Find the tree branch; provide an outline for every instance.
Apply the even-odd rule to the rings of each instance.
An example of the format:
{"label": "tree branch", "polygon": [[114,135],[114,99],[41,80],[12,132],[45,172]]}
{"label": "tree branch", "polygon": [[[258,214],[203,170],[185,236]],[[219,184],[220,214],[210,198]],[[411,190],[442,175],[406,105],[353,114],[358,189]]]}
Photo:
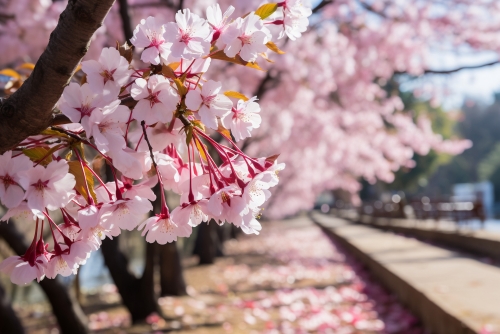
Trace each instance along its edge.
{"label": "tree branch", "polygon": [[428,69],[424,71],[424,74],[449,74],[461,71],[461,70],[470,69],[477,69],[479,68],[491,66],[500,63],[500,60],[496,60],[491,62],[483,64],[477,65],[468,66],[464,66],[449,70],[434,70]]}
{"label": "tree branch", "polygon": [[316,13],[320,10],[327,5],[328,5],[334,2],[334,0],[322,0],[317,6],[312,9],[313,14],[314,13]]}
{"label": "tree branch", "polygon": [[52,110],[60,97],[64,88],[68,83],[81,59],[87,52],[92,35],[100,26],[115,0],[70,0],[66,8],[61,15],[57,26],[50,36],[49,42],[47,47],[40,57],[31,75],[17,91],[9,98],[0,102],[0,154],[14,147],[28,136],[37,134],[52,123]]}
{"label": "tree branch", "polygon": [[183,9],[184,7],[184,0],[179,0],[178,6],[177,9],[178,11]]}
{"label": "tree branch", "polygon": [[[447,70],[436,70],[428,69],[423,72],[423,74],[450,74],[458,72],[463,70],[470,69],[476,69],[490,66],[495,65],[500,63],[500,60],[496,60],[491,62],[478,65],[464,66],[453,69]],[[407,72],[403,71],[402,72],[398,71],[393,73],[395,74],[408,74]]]}
{"label": "tree branch", "polygon": [[120,16],[122,23],[123,32],[126,40],[128,41],[132,38],[133,34],[133,32],[130,15],[129,10],[128,0],[118,0],[119,4],[119,10]]}

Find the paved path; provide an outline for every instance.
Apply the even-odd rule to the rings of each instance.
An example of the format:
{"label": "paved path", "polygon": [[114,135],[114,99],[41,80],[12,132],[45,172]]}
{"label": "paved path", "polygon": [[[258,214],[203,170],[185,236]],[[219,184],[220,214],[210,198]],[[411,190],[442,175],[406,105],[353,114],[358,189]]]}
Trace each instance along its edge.
{"label": "paved path", "polygon": [[364,226],[351,224],[348,221],[330,216],[314,213],[312,218],[331,231],[348,247],[362,259],[383,282],[396,292],[407,306],[423,320],[426,325],[437,333],[479,333],[487,327],[493,327],[500,331],[500,268],[482,263],[464,255],[424,243],[414,239],[400,236]]}

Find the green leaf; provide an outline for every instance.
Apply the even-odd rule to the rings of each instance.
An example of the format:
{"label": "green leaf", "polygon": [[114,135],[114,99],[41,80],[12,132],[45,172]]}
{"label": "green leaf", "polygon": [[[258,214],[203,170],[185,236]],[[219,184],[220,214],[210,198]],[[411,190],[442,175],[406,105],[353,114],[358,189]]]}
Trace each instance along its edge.
{"label": "green leaf", "polygon": [[285,54],[285,52],[278,48],[276,44],[274,42],[270,41],[267,44],[266,42],[266,46],[272,51],[279,54]]}
{"label": "green leaf", "polygon": [[69,173],[73,174],[75,178],[76,182],[75,189],[86,199],[88,198],[87,189],[85,183],[87,183],[90,194],[97,204],[97,199],[94,190],[94,181],[92,173],[87,169],[85,169],[85,177],[83,176],[82,167],[78,160],[68,162],[69,168]]}
{"label": "green leaf", "polygon": [[225,94],[224,95],[228,97],[233,98],[240,99],[244,101],[248,101],[250,99],[243,94],[235,91],[227,91],[223,93]]}
{"label": "green leaf", "polygon": [[213,59],[216,59],[225,61],[245,66],[259,70],[264,71],[256,62],[249,62],[245,61],[238,55],[237,55],[233,58],[228,57],[224,52],[225,51],[221,50],[209,56]]}
{"label": "green leaf", "polygon": [[274,13],[277,9],[278,8],[278,4],[276,3],[269,3],[263,5],[256,10],[255,13],[257,15],[263,19],[267,18],[268,17]]}

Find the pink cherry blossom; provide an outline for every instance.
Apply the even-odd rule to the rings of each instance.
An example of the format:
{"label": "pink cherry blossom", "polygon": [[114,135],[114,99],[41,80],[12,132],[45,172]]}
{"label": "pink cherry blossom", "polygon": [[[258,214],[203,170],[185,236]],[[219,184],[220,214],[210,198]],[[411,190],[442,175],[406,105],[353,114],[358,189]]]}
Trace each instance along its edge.
{"label": "pink cherry blossom", "polygon": [[26,171],[19,173],[19,184],[26,190],[25,197],[29,208],[41,218],[44,218],[42,213],[46,208],[49,210],[55,210],[65,206],[72,198],[75,194],[73,188],[75,185],[75,178],[72,174],[68,173],[69,166],[65,160],[51,162],[45,167],[41,165],[36,166]]}
{"label": "pink cherry blossom", "polygon": [[9,208],[13,208],[18,206],[24,198],[24,191],[20,185],[18,173],[28,170],[32,165],[30,159],[24,155],[20,155],[17,157],[12,158],[12,151],[8,151],[1,155],[0,156],[0,200],[5,207]]}
{"label": "pink cherry blossom", "polygon": [[162,62],[168,63],[170,52],[171,43],[166,42],[163,36],[164,30],[164,26],[158,22],[154,17],[149,16],[147,19],[142,19],[139,25],[134,29],[133,36],[130,40],[132,44],[138,48],[145,48],[141,56],[142,61],[156,65],[160,64]]}
{"label": "pink cherry blossom", "polygon": [[197,90],[192,90],[188,92],[185,102],[188,108],[194,111],[198,110],[198,114],[202,122],[207,126],[213,129],[218,129],[217,117],[223,117],[231,112],[231,109],[233,105],[232,101],[226,96],[219,93],[222,87],[222,83],[210,80],[204,84],[200,92]]}
{"label": "pink cherry blossom", "polygon": [[114,48],[103,48],[98,61],[90,60],[82,62],[82,70],[87,76],[87,81],[92,92],[108,94],[117,96],[120,92],[120,88],[126,84],[129,79],[132,72],[129,68],[129,62]]}
{"label": "pink cherry blossom", "polygon": [[45,269],[45,274],[47,278],[54,278],[59,275],[66,277],[76,273],[79,266],[76,258],[73,252],[69,252],[69,249],[67,253],[63,252],[52,257],[48,263]]}
{"label": "pink cherry blossom", "polygon": [[235,9],[233,6],[229,6],[223,15],[220,6],[218,3],[207,7],[206,14],[208,23],[212,28],[214,32],[213,35],[213,40],[219,40],[220,36],[224,34],[230,22],[230,17]]}
{"label": "pink cherry blossom", "polygon": [[173,56],[176,57],[191,60],[194,58],[200,58],[210,52],[210,44],[212,32],[208,23],[197,15],[193,13],[188,9],[185,9],[177,12],[175,16],[176,23],[171,22],[166,24],[164,36],[165,41],[172,43],[171,51]]}
{"label": "pink cherry blossom", "polygon": [[259,16],[252,12],[248,16],[243,19],[239,18],[229,25],[225,33],[221,38],[222,41],[227,44],[224,50],[225,54],[229,57],[234,57],[239,53],[242,59],[249,62],[254,62],[257,58],[258,54],[267,51],[266,43],[269,41],[270,33],[268,29],[264,27],[263,23]]}
{"label": "pink cherry blossom", "polygon": [[44,267],[47,262],[45,255],[39,255],[33,262],[33,264],[29,263],[29,261],[23,259],[23,257],[15,256],[10,257],[4,260],[0,265],[0,271],[10,275],[11,282],[18,285],[25,285],[36,279],[41,282],[45,275],[44,271]]}
{"label": "pink cherry blossom", "polygon": [[58,104],[59,109],[74,123],[80,123],[86,131],[90,131],[89,119],[93,112],[108,105],[119,105],[120,101],[116,99],[116,96],[110,95],[106,96],[95,93],[90,89],[90,85],[86,83],[81,86],[74,82],[65,87],[61,98]]}
{"label": "pink cherry blossom", "polygon": [[177,222],[171,217],[157,215],[148,219],[141,224],[138,229],[140,230],[144,229],[141,236],[146,236],[146,241],[151,243],[156,242],[162,245],[170,242],[177,241],[177,237],[189,237],[192,232],[192,228],[189,224]]}
{"label": "pink cherry blossom", "polygon": [[145,121],[147,125],[159,122],[166,123],[171,121],[173,113],[179,100],[179,98],[176,92],[170,85],[169,80],[160,75],[153,75],[147,80],[140,78],[136,80],[132,86],[131,95],[135,100],[139,101],[133,110],[133,117],[139,121]]}
{"label": "pink cherry blossom", "polygon": [[172,212],[171,216],[174,221],[178,224],[183,225],[187,224],[194,227],[199,225],[201,222],[208,221],[208,215],[207,215],[209,211],[208,206],[208,200],[204,199],[193,201],[194,202],[184,204],[175,208]]}
{"label": "pink cherry blossom", "polygon": [[[126,107],[122,105],[114,104],[93,112],[88,121],[89,128],[87,132],[87,137],[93,137],[96,145],[101,152],[108,152],[112,148],[108,147],[110,143],[108,139],[110,136],[119,137],[124,135],[123,129],[130,116],[130,110]],[[121,141],[117,137],[114,141]]]}
{"label": "pink cherry blossom", "polygon": [[221,121],[225,128],[230,129],[236,141],[238,141],[251,136],[251,131],[256,128],[260,127],[261,122],[260,109],[259,103],[255,102],[258,98],[254,97],[247,101],[239,100],[236,107],[231,110],[233,111],[221,119]]}
{"label": "pink cherry blossom", "polygon": [[126,199],[118,200],[112,203],[103,205],[102,210],[102,225],[105,227],[117,226],[121,229],[125,229],[131,231],[137,227],[145,214],[153,209],[153,207],[149,201],[137,196],[131,199]]}

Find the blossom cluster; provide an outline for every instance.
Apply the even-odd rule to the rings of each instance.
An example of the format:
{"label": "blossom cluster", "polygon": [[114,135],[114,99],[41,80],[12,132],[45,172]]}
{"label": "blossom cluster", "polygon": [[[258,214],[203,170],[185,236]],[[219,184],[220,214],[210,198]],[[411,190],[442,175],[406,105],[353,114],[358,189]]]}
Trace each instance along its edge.
{"label": "blossom cluster", "polygon": [[[223,224],[227,222],[239,227],[246,233],[259,233],[261,226],[257,219],[262,206],[271,195],[269,189],[279,183],[278,173],[285,165],[277,163],[277,156],[254,158],[245,154],[235,142],[250,137],[253,130],[261,125],[260,108],[256,97],[249,98],[235,91],[222,91],[222,83],[204,77],[215,59],[259,69],[256,60],[268,50],[281,52],[272,41],[273,35],[265,25],[279,26],[284,32],[278,36],[298,37],[307,25],[307,16],[311,14],[299,1],[288,1],[266,4],[242,17],[230,18],[235,8],[229,7],[223,15],[219,5],[209,6],[206,20],[187,9],[177,12],[175,22],[163,23],[153,17],[142,20],[135,30],[131,43],[141,51],[140,61],[133,61],[131,50],[126,47],[104,48],[98,60],[82,61],[81,68],[85,75],[81,83],[72,82],[65,88],[57,106],[61,116],[67,120],[23,141],[17,148],[0,155],[0,201],[8,210],[1,220],[22,216],[34,220],[34,239],[25,255],[7,258],[0,266],[0,270],[9,274],[13,283],[20,284],[58,275],[68,276],[75,272],[101,244],[104,239],[118,236],[122,230],[140,229],[148,242],[168,243],[190,235],[193,227],[210,220]],[[180,194],[180,204],[171,211],[166,204],[165,189]],[[106,165],[109,176],[103,180],[97,167],[99,161]],[[146,219],[146,214],[152,210],[154,199],[159,203],[159,212]],[[44,228],[51,230],[52,242],[44,240]],[[282,11],[281,20],[275,20],[276,11]],[[92,154],[96,156],[92,164],[86,160]],[[152,189],[157,183],[160,190],[155,193]]]}

